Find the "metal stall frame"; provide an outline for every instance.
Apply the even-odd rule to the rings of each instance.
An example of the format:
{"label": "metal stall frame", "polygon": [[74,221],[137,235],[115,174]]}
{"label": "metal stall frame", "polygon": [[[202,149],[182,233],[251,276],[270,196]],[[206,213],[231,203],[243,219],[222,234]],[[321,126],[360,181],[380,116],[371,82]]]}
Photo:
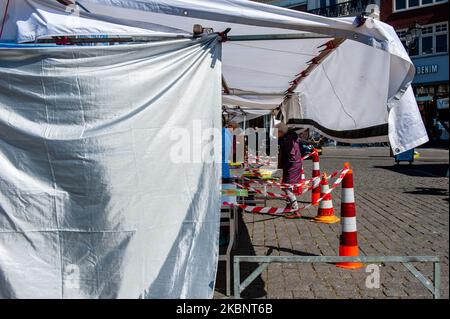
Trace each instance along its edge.
{"label": "metal stall frame", "polygon": [[[441,278],[440,261],[439,256],[368,256],[354,257],[332,256],[248,256],[236,255],[234,258],[234,298],[239,299],[242,291],[251,283],[267,268],[270,263],[330,263],[351,262],[374,263],[402,263],[433,295],[434,299],[440,299]],[[418,270],[410,262],[433,263],[433,282],[431,282]],[[260,264],[241,284],[240,279],[240,262],[255,263]]]}
{"label": "metal stall frame", "polygon": [[238,212],[235,206],[221,207],[220,220],[220,227],[224,227],[224,226],[229,228],[229,241],[226,246],[226,250],[224,254],[219,254],[218,262],[223,261],[225,262],[226,276],[226,295],[230,297],[231,291],[231,277],[232,257],[231,253],[236,243],[237,238],[238,234],[238,220],[237,216]]}

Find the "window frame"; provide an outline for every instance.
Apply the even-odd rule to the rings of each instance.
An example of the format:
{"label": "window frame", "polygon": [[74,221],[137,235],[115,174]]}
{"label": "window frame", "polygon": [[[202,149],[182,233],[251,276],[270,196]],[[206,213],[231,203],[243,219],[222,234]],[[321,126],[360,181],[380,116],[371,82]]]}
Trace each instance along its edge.
{"label": "window frame", "polygon": [[[427,57],[439,55],[444,55],[449,53],[449,29],[448,31],[449,24],[450,23],[447,21],[436,23],[422,26],[422,28],[427,28],[431,27],[433,32],[423,35],[422,33],[418,39],[418,55],[409,55],[414,58],[419,57]],[[446,35],[447,41],[447,46],[446,51],[442,52],[436,52],[436,37],[439,35]],[[423,54],[422,38],[431,37],[432,39],[432,53]],[[403,44],[406,38],[405,33],[408,29],[404,28],[396,30],[396,32]],[[436,26],[446,25],[446,31],[436,31]]]}
{"label": "window frame", "polygon": [[397,9],[396,6],[396,0],[393,0],[392,3],[392,12],[394,13],[401,12],[405,11],[418,9],[441,4],[448,3],[448,0],[441,1],[433,0],[432,1],[434,2],[427,4],[422,4],[422,0],[419,0],[419,6],[409,7],[409,0],[405,0],[406,2],[406,8],[401,9]]}

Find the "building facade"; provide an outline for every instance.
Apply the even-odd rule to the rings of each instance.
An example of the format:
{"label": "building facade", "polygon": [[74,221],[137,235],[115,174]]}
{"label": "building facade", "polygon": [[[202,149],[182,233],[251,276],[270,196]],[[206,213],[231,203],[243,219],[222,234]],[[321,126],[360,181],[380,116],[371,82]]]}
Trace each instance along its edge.
{"label": "building facade", "polygon": [[412,84],[420,110],[431,141],[436,142],[448,139],[448,110],[449,88],[449,58],[448,53],[449,47],[448,24],[448,0],[381,0],[381,10],[380,14],[381,20],[393,26],[404,44],[416,68],[416,74]]}

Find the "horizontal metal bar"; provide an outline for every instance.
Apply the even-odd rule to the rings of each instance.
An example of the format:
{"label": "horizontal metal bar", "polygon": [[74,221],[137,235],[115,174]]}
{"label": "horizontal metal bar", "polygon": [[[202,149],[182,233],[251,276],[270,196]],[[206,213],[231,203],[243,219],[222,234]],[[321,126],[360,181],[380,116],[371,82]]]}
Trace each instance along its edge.
{"label": "horizontal metal bar", "polygon": [[286,263],[296,262],[305,263],[311,263],[346,262],[381,263],[400,262],[398,263],[413,262],[439,262],[439,257],[435,256],[366,256],[354,257],[332,256],[248,256],[236,255],[234,257],[235,261],[244,262],[262,263],[263,262]]}
{"label": "horizontal metal bar", "polygon": [[274,34],[252,35],[231,35],[227,37],[227,41],[253,41],[276,40],[287,40],[306,39],[329,38],[333,38],[328,35],[319,34],[315,33],[302,33],[298,34],[292,33],[294,34]]}
{"label": "horizontal metal bar", "polygon": [[434,295],[434,293],[435,293],[433,284],[410,263],[406,262],[407,263],[402,263],[423,285]]}
{"label": "horizontal metal bar", "polygon": [[276,92],[270,93],[272,92],[267,93],[249,92],[241,92],[243,91],[236,92],[232,89],[229,89],[229,93],[227,93],[227,95],[236,96],[273,96],[277,97],[277,96],[282,97],[286,96],[284,92]]}
{"label": "horizontal metal bar", "polygon": [[[270,263],[286,263],[299,262],[297,263],[341,262],[388,263],[402,263],[428,290],[432,292],[435,299],[440,299],[440,261],[438,256],[368,256],[354,257],[332,256],[242,256],[234,255],[235,287],[234,294],[235,298],[240,298],[240,293],[263,272]],[[433,262],[433,284],[409,262]],[[239,270],[241,262],[261,263],[240,285]]]}

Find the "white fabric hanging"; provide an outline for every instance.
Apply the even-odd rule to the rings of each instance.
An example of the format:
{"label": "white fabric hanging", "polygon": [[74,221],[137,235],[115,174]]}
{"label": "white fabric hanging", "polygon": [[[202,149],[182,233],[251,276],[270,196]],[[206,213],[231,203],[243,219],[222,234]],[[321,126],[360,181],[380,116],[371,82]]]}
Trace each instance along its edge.
{"label": "white fabric hanging", "polygon": [[[177,40],[138,45],[101,47],[73,47],[0,49],[0,298],[212,298],[217,265],[220,198],[220,160],[211,162],[191,150],[189,162],[174,161],[174,145],[191,145],[189,138],[193,138],[200,150],[212,148],[209,135],[195,139],[195,122],[200,121],[204,129],[221,128],[221,74],[220,47],[215,36],[196,40]],[[215,139],[215,151],[221,151],[220,136]],[[175,130],[181,130],[182,136],[171,136]]]}

